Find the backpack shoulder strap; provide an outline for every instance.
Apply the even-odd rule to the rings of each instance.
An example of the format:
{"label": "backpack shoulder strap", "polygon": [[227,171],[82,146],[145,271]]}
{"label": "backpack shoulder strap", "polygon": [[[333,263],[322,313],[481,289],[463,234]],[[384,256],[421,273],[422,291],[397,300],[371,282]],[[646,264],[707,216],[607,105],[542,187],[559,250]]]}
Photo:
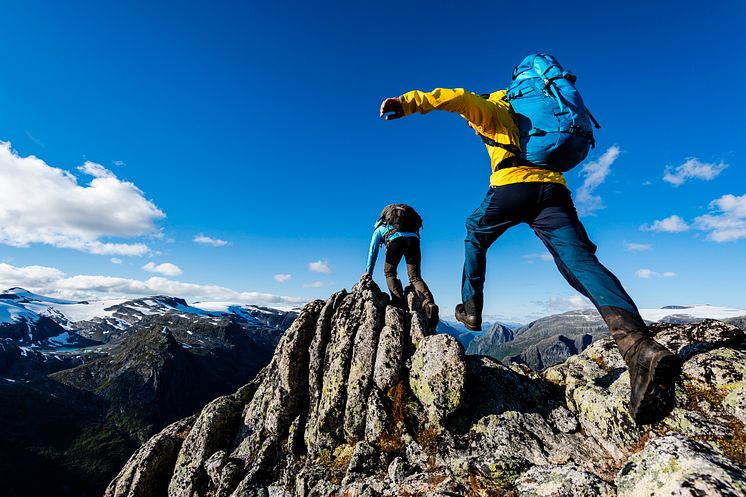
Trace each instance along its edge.
{"label": "backpack shoulder strap", "polygon": [[520,147],[513,144],[504,144],[496,142],[496,141],[481,134],[478,134],[484,143],[490,146],[497,147],[501,148],[515,155],[520,155],[521,153]]}
{"label": "backpack shoulder strap", "polygon": [[602,128],[601,127],[600,125],[588,108],[586,105],[585,109],[593,123],[595,128],[598,129]]}
{"label": "backpack shoulder strap", "polygon": [[[481,134],[482,133],[477,133],[482,140],[485,144],[494,147],[498,147],[503,149],[515,155],[520,155],[521,153],[520,147],[512,144],[503,144],[496,141]],[[482,99],[488,100],[491,94],[487,93],[479,94]]]}

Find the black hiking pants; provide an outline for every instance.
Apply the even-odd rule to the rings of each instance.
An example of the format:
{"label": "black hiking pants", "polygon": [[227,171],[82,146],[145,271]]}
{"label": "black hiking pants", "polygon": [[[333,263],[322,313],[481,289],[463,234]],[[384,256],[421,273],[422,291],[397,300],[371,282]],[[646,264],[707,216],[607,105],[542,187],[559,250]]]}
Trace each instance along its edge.
{"label": "black hiking pants", "polygon": [[387,245],[384,266],[384,273],[389,291],[394,305],[403,306],[405,302],[402,284],[397,275],[397,269],[403,257],[406,262],[409,281],[419,295],[423,304],[434,303],[433,297],[428,287],[421,277],[421,261],[420,240],[416,237],[398,237],[391,240]]}

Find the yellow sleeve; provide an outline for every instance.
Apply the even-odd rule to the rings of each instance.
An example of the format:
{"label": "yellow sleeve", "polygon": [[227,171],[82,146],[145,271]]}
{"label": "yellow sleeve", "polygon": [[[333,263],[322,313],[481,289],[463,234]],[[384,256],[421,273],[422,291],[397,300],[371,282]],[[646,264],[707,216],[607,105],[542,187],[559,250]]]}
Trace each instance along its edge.
{"label": "yellow sleeve", "polygon": [[454,89],[438,88],[430,92],[424,92],[416,90],[405,93],[400,98],[405,116],[416,112],[425,114],[433,110],[443,110],[457,113],[474,125],[481,134],[500,143],[519,143],[519,137],[517,124],[509,104],[501,98],[506,94],[504,90],[492,93],[488,99],[460,88]]}

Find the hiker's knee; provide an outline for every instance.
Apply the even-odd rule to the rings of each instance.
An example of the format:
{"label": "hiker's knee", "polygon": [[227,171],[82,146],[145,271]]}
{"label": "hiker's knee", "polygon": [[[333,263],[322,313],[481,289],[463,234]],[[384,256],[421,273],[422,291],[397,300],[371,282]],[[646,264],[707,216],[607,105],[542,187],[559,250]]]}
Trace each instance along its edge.
{"label": "hiker's knee", "polygon": [[467,236],[475,231],[480,227],[483,216],[482,212],[475,212],[466,218],[464,226],[465,226],[467,232]]}
{"label": "hiker's knee", "polygon": [[465,243],[465,250],[467,254],[484,254],[486,250],[489,245],[484,239],[484,238],[472,232],[467,232],[467,235],[464,241]]}

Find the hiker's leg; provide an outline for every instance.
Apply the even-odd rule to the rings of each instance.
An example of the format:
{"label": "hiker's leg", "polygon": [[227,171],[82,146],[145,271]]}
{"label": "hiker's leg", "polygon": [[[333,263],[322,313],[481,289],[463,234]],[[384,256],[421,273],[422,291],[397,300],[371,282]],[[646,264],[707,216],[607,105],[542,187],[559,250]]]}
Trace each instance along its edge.
{"label": "hiker's leg", "polygon": [[405,245],[401,242],[402,238],[395,238],[388,243],[384,264],[384,273],[389,291],[392,298],[392,304],[399,307],[403,307],[405,303],[404,293],[401,281],[398,279],[397,270],[399,264],[404,254]]}
{"label": "hiker's leg", "polygon": [[595,256],[596,246],[590,241],[571,200],[569,191],[561,185],[547,184],[542,195],[542,209],[530,224],[552,254],[559,270],[570,284],[594,304],[607,324],[623,358],[629,367],[632,391],[630,402],[630,412],[638,423],[649,423],[665,417],[673,408],[675,402],[673,384],[680,371],[680,359],[654,340],[639,313],[636,306],[619,281]]}
{"label": "hiker's leg", "polygon": [[484,300],[483,296],[486,268],[486,255],[487,251],[494,241],[510,227],[523,221],[520,212],[531,192],[534,188],[533,184],[526,183],[490,188],[481,205],[466,219],[465,258],[462,279],[462,301],[467,315],[475,316],[480,324]]}
{"label": "hiker's leg", "polygon": [[420,239],[413,237],[407,237],[406,240],[407,247],[404,253],[404,257],[406,262],[409,281],[419,295],[423,303],[434,303],[434,299],[427,285],[421,277],[421,258]]}
{"label": "hiker's leg", "polygon": [[[597,246],[592,243],[579,219],[568,190],[563,185],[549,184],[544,187],[542,207],[530,224],[552,255],[559,270],[571,286],[591,300],[605,319],[612,314],[620,317],[616,319],[634,322],[634,333],[637,338],[649,335],[635,304],[614,275],[600,263],[595,254]],[[629,347],[628,340],[622,340],[619,345],[623,355]],[[615,311],[606,311],[610,307]]]}
{"label": "hiker's leg", "polygon": [[436,304],[433,296],[427,285],[421,276],[421,255],[420,242],[419,238],[413,237],[406,238],[407,247],[404,255],[406,262],[408,275],[410,283],[414,288],[420,299],[421,306],[424,312],[427,317],[428,325],[431,329],[435,329],[439,321],[439,310]]}

